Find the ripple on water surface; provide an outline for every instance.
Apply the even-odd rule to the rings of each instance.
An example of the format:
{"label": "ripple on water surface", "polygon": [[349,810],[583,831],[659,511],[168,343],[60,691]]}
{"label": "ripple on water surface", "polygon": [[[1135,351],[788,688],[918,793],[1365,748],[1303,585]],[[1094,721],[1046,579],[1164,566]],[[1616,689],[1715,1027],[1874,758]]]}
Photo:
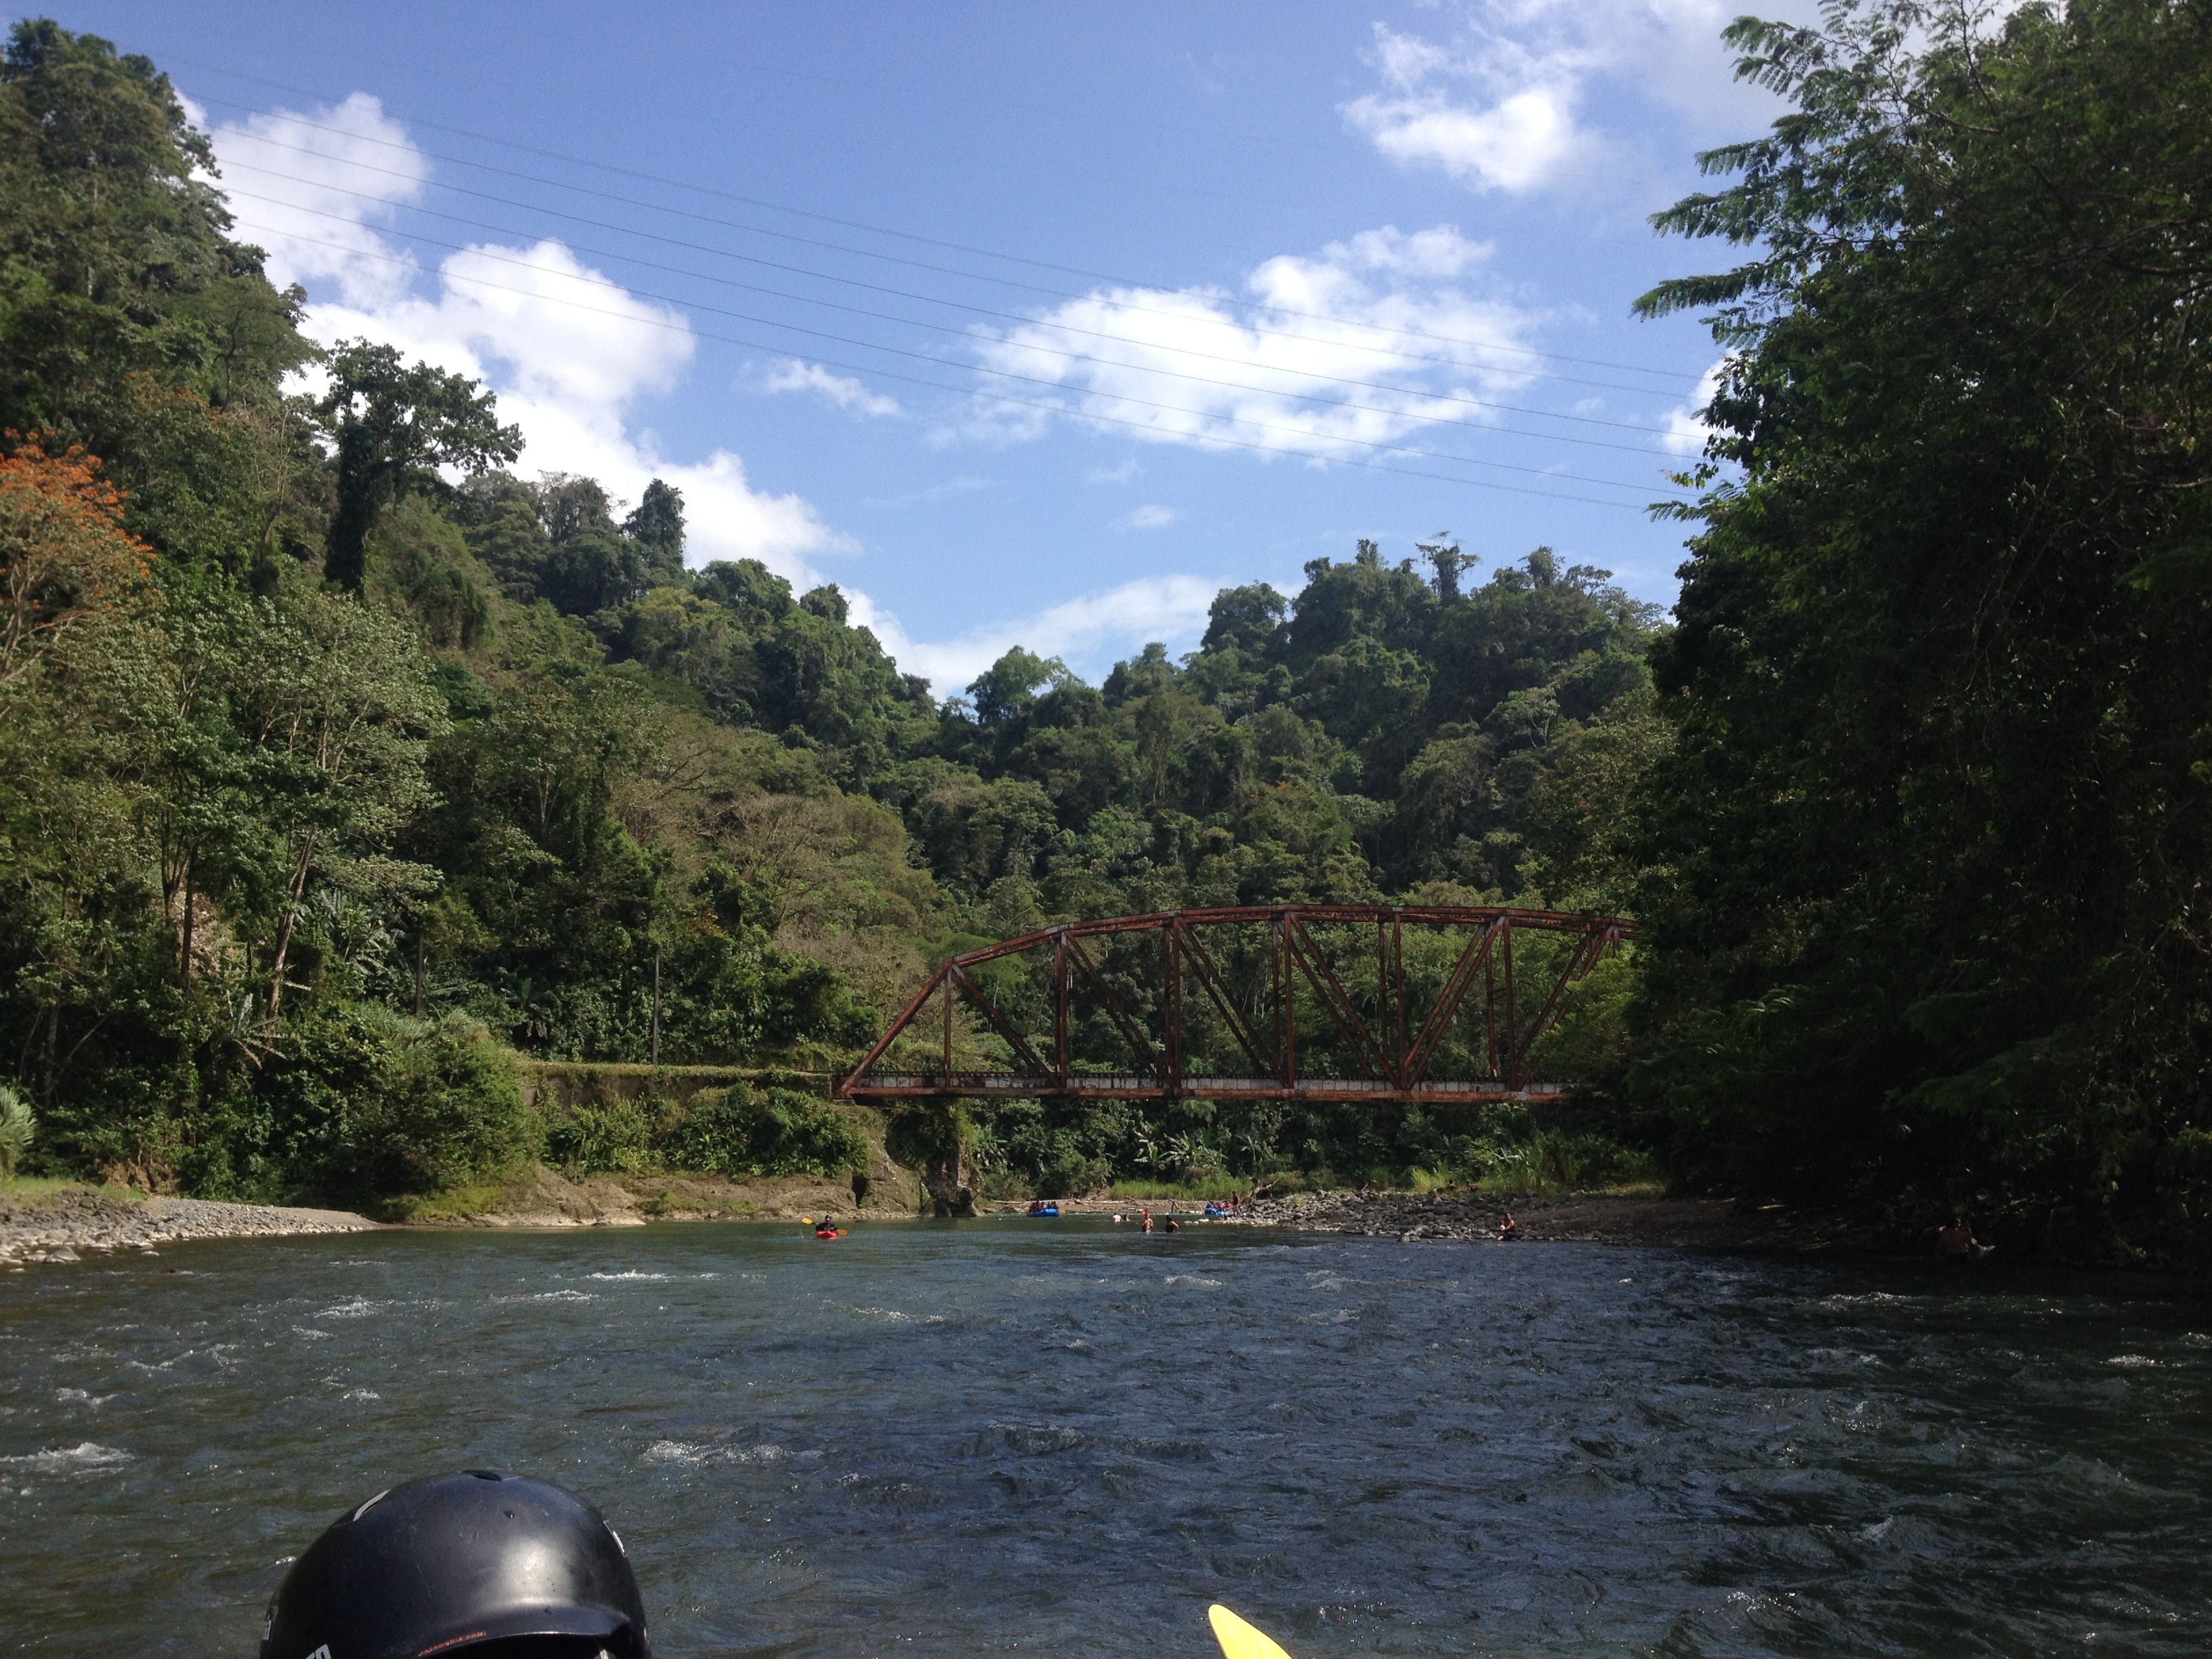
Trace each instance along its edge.
{"label": "ripple on water surface", "polygon": [[864,1227],[830,1249],[792,1229],[678,1225],[607,1235],[398,1235],[171,1246],[169,1263],[92,1261],[0,1282],[0,1607],[54,1653],[240,1656],[254,1650],[260,1606],[289,1559],[348,1504],[411,1474],[492,1463],[573,1484],[605,1508],[632,1547],[664,1655],[940,1653],[1057,1640],[1088,1654],[1206,1654],[1205,1602],[1238,1606],[1299,1654],[2027,1652],[2078,1645],[2191,1654],[2211,1645],[2212,1347],[2199,1305],[2156,1285],[1908,1267],[1765,1263],[1585,1247],[1494,1249],[1194,1229],[1170,1239],[1063,1219],[1049,1233],[1022,1223]]}

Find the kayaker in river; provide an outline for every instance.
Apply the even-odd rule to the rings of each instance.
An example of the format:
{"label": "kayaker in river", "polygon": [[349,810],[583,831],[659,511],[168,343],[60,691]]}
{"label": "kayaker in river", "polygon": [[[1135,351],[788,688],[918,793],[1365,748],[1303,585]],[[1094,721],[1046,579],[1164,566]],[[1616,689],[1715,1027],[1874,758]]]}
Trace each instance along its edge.
{"label": "kayaker in river", "polygon": [[490,1659],[651,1659],[647,1620],[634,1574],[619,1536],[588,1504],[559,1486],[496,1471],[473,1470],[415,1481],[381,1492],[337,1518],[291,1567],[270,1602],[260,1659],[392,1659],[434,1653]]}

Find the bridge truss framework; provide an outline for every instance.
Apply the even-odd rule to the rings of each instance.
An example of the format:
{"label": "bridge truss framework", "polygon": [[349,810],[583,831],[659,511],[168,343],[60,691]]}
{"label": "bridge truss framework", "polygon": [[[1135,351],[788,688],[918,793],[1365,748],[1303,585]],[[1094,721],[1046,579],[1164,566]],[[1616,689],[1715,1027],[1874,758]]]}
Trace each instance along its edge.
{"label": "bridge truss framework", "polygon": [[[843,1097],[885,1103],[934,1098],[1059,1096],[1094,1098],[1465,1103],[1548,1098],[1572,1091],[1571,1084],[1529,1081],[1526,1069],[1535,1042],[1558,1018],[1569,989],[1635,931],[1626,919],[1510,908],[1298,904],[1191,909],[1060,924],[950,957],[930,978],[837,1090]],[[987,963],[1048,948],[1051,952],[1051,1038],[1035,1042],[997,1006],[971,971]],[[1143,933],[1158,934],[1156,994],[1162,1037],[1157,1044],[1109,984],[1085,941]],[[1267,985],[1259,1023],[1247,1015],[1207,948],[1200,930],[1256,924],[1268,929]],[[1408,927],[1469,930],[1435,1001],[1418,1021],[1409,1006],[1403,948]],[[1071,1054],[1071,998],[1079,982],[1092,994],[1133,1057],[1137,1070],[1117,1073],[1077,1069]],[[1376,989],[1365,1018],[1310,931],[1320,923],[1373,927]],[[1249,1070],[1235,1075],[1186,1070],[1184,1006],[1194,988],[1213,1009]],[[1463,1081],[1428,1077],[1440,1043],[1480,984],[1488,1075]],[[1306,1077],[1299,1072],[1297,1006],[1302,981],[1363,1076]],[[964,1001],[1008,1048],[1019,1070],[1000,1072],[954,1069],[955,1000]],[[1565,936],[1570,947],[1554,964],[1532,1014],[1516,981],[1514,941],[1516,932]],[[897,1038],[927,1017],[933,1000],[942,1009],[941,1066],[931,1071],[875,1071]]]}

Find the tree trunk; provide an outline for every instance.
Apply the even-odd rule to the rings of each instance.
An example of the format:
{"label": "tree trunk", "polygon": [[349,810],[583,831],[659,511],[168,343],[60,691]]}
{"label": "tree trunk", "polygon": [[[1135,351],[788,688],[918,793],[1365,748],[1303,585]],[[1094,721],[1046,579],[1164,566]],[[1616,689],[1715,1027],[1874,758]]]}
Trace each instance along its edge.
{"label": "tree trunk", "polygon": [[293,877],[288,886],[289,896],[272,952],[269,1008],[272,1019],[280,1014],[285,974],[289,965],[289,948],[312,860],[316,837],[309,836],[297,860]]}
{"label": "tree trunk", "polygon": [[180,983],[188,987],[191,979],[194,937],[194,903],[193,863],[188,860],[182,885],[183,911],[181,930],[182,945],[180,967]]}

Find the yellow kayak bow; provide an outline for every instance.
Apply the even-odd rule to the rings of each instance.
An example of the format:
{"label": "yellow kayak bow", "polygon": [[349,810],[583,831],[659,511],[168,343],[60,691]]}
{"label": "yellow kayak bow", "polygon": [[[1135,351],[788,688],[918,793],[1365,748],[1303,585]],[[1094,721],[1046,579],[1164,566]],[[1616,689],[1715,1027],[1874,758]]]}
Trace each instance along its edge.
{"label": "yellow kayak bow", "polygon": [[1225,1659],[1291,1659],[1285,1650],[1273,1639],[1225,1607],[1216,1603],[1208,1608],[1209,1621]]}

